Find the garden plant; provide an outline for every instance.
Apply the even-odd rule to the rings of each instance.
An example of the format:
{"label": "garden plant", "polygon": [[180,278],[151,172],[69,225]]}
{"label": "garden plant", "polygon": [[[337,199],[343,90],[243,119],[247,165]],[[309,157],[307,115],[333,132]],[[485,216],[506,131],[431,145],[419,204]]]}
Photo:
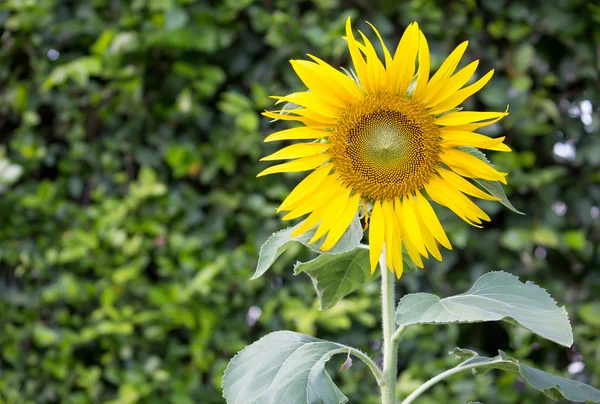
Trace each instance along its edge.
{"label": "garden plant", "polygon": [[[400,280],[405,267],[424,267],[423,257],[443,260],[438,244],[453,249],[428,199],[451,210],[467,223],[478,228],[491,219],[468,196],[502,203],[517,214],[522,214],[511,205],[502,188],[508,174],[496,170],[480,149],[510,153],[504,137],[490,138],[474,131],[502,120],[509,113],[464,111],[460,104],[491,80],[493,69],[466,87],[479,64],[477,60],[455,71],[469,43],[461,42],[430,78],[430,55],[426,38],[416,22],[408,26],[392,56],[376,28],[369,24],[380,41],[384,57],[383,64],[372,42],[361,32],[362,41],[355,38],[349,17],[345,35],[353,66],[339,71],[316,56],[308,55],[312,61],[292,59],[291,64],[308,90],[275,97],[284,108],[262,114],[275,120],[297,121],[303,125],[270,134],[264,142],[306,140],[283,148],[261,160],[293,160],[264,169],[258,176],[278,173],[311,171],[284,200],[277,211],[286,211],[285,221],[308,215],[300,224],[272,235],[262,247],[255,277],[261,276],[290,243],[299,242],[321,254],[316,259],[295,265],[294,273],[308,273],[324,310],[374,278],[378,266],[381,280],[381,306],[383,342],[383,367],[379,367],[368,355],[352,347],[289,331],[273,332],[242,350],[229,364],[223,379],[223,394],[228,403],[304,403],[341,404],[349,401],[325,370],[325,364],[336,354],[348,355],[340,370],[350,368],[353,355],[369,367],[381,390],[381,404],[396,404],[398,345],[409,325],[506,321],[568,348],[574,341],[566,309],[558,305],[543,288],[504,272],[491,272],[480,277],[466,293],[442,298],[425,292],[402,296],[396,307],[394,275]],[[580,382],[552,375],[524,364],[499,350],[497,357],[485,357],[472,350],[456,348],[451,352],[461,363],[418,386],[402,403],[412,403],[431,386],[459,372],[498,369],[519,375],[532,387],[543,391],[549,398],[591,403],[600,403],[600,390]],[[360,244],[367,227],[369,236],[369,245]]]}
{"label": "garden plant", "polygon": [[[535,404],[550,402],[549,391],[574,394],[572,389],[548,387],[532,376],[533,369],[571,381],[600,388],[600,52],[600,7],[588,0],[172,0],[0,0],[0,403],[222,404],[227,400],[241,402],[264,389],[256,384],[247,397],[232,395],[251,383],[270,383],[252,373],[266,351],[247,361],[244,354],[268,345],[275,367],[283,364],[272,338],[310,340],[321,362],[311,368],[320,393],[362,404],[382,404],[381,387],[390,394],[392,348],[396,350],[396,402],[418,393],[416,404],[462,403]],[[354,118],[380,104],[406,114],[425,53],[420,34],[429,49],[429,83],[456,48],[469,41],[451,77],[479,60],[471,78],[452,97],[490,74],[487,84],[448,111],[433,111],[432,119],[468,111],[500,115],[473,124],[489,124],[450,139],[453,126],[433,124],[441,131],[435,188],[420,187],[407,198],[379,198],[344,167],[331,169],[318,187],[298,200],[308,202],[331,183],[338,198],[295,218],[294,189],[342,159],[344,136],[266,141],[265,137],[333,133],[328,122],[368,92],[371,100]],[[473,309],[482,282],[491,282],[536,302],[523,312],[510,306],[505,312]],[[393,60],[404,33],[403,52],[417,53],[405,101],[391,98],[384,42]],[[376,161],[387,174],[402,167],[390,164],[402,151],[363,141],[353,143],[354,157]],[[280,163],[272,153],[309,153],[297,159],[324,162],[310,170],[256,176]],[[462,151],[504,176],[506,183],[460,170]],[[398,116],[387,114],[363,129],[397,139]],[[328,251],[341,229],[331,227],[352,203],[357,213]],[[394,287],[394,305],[381,306],[381,280]],[[473,202],[454,206],[471,224],[448,208],[454,190]],[[306,122],[293,121],[304,101],[311,102]],[[292,357],[291,364],[290,382],[306,374]],[[435,222],[422,216],[429,205],[444,232],[430,228]],[[456,188],[466,181],[479,191],[473,196]],[[479,322],[457,322],[441,305],[460,315]],[[429,136],[427,156],[435,161],[435,139]],[[406,65],[396,64],[397,79],[407,80]],[[322,97],[319,82],[328,89],[345,89]],[[561,329],[538,327],[560,319]],[[356,46],[365,66],[355,68]],[[541,315],[544,301],[556,316]],[[402,147],[413,153],[418,144],[407,142]],[[229,372],[242,362],[245,374]],[[368,38],[380,61],[375,58],[361,32]],[[431,94],[430,102],[441,101],[442,93]],[[321,238],[310,243],[324,221]],[[315,70],[327,80],[314,83]],[[377,100],[372,88],[386,89]],[[382,343],[395,335],[398,345]]]}

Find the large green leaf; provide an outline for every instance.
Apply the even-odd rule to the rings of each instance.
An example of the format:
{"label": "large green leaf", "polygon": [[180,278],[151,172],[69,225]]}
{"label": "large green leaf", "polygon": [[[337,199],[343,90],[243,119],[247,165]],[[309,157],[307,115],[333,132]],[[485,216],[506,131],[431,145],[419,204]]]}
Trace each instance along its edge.
{"label": "large green leaf", "polygon": [[460,349],[456,349],[452,352],[460,358],[466,360],[457,367],[470,369],[488,371],[494,369],[504,370],[522,377],[529,385],[541,391],[553,400],[564,398],[573,402],[600,403],[600,390],[593,387],[577,381],[557,376],[520,363],[518,360],[507,356],[503,351],[499,351],[499,355],[493,358],[479,356],[475,351]]}
{"label": "large green leaf", "polygon": [[[279,231],[268,238],[261,248],[256,270],[251,279],[256,279],[265,273],[277,258],[291,246],[295,242],[303,244],[316,252],[322,253],[319,248],[323,243],[326,237],[324,236],[310,245],[309,243],[317,229],[316,226],[307,232],[297,237],[292,237],[291,234],[297,226]],[[360,242],[363,236],[362,227],[359,219],[357,215],[338,242],[327,254],[338,254],[353,250]]]}
{"label": "large green leaf", "polygon": [[320,301],[320,308],[324,310],[334,306],[340,300],[363,285],[379,277],[378,270],[371,275],[369,261],[369,252],[368,248],[358,247],[351,251],[335,255],[323,254],[311,261],[304,263],[298,263],[294,270],[296,274],[304,272],[310,276]]}
{"label": "large green leaf", "polygon": [[495,321],[503,320],[521,326],[538,335],[562,345],[569,347],[573,344],[573,336],[567,313],[564,307],[559,308],[554,300],[545,290],[530,282],[523,284],[514,276],[504,272],[492,272],[481,276],[466,293],[441,299],[437,296],[425,293],[419,293],[406,295],[400,300],[396,313],[396,322],[402,326],[414,324],[463,323]]}
{"label": "large green leaf", "polygon": [[[369,251],[367,245],[360,245],[353,250],[338,254],[323,254],[308,262],[302,263],[297,263],[294,270],[296,274],[304,272],[308,274],[312,281],[318,296],[322,310],[333,307],[337,302],[363,285],[379,277],[378,268],[372,275],[370,271]],[[404,258],[404,264],[407,271],[415,271],[416,267],[405,252]]]}
{"label": "large green leaf", "polygon": [[[498,181],[493,181],[476,178],[473,180],[478,184],[490,194],[500,199],[499,202],[501,203],[512,211],[518,214],[524,215],[524,213],[516,209],[509,200],[507,196],[502,187],[502,184]],[[472,147],[460,147],[461,150],[466,152],[483,161],[489,165],[492,166],[491,162],[489,161],[484,153],[477,149]]]}
{"label": "large green leaf", "polygon": [[338,389],[324,369],[325,363],[336,353],[346,352],[347,346],[288,331],[281,331],[269,334],[245,348],[230,361],[223,378],[223,395],[228,404],[269,404],[274,403],[297,404],[339,404],[348,402],[347,397]]}

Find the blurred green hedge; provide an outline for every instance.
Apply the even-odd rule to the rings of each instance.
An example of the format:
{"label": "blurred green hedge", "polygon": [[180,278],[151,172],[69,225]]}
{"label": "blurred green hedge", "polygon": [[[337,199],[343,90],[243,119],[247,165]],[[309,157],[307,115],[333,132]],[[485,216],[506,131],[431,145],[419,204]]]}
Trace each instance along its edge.
{"label": "blurred green hedge", "polygon": [[[0,12],[0,403],[222,403],[220,386],[223,369],[233,353],[272,330],[291,329],[357,346],[379,358],[378,285],[374,282],[328,311],[320,312],[308,277],[291,275],[293,262],[310,256],[299,248],[286,253],[265,277],[249,282],[261,244],[272,232],[284,227],[274,210],[300,176],[254,177],[265,165],[256,161],[277,146],[260,143],[265,135],[285,126],[261,119],[258,112],[273,105],[267,95],[288,93],[302,88],[287,61],[311,52],[339,67],[349,65],[342,32],[345,18],[351,14],[358,28],[368,32],[364,19],[379,27],[389,46],[395,46],[405,26],[416,19],[429,39],[433,66],[438,66],[451,49],[466,38],[471,42],[464,61],[481,59],[480,72],[497,69],[491,83],[467,105],[472,108],[502,110],[510,103],[511,115],[489,133],[506,135],[514,154],[491,153],[492,162],[510,174],[507,191],[524,218],[494,204],[481,203],[494,219],[484,230],[472,229],[448,212],[440,211],[454,246],[441,263],[429,261],[422,272],[403,276],[398,291],[430,291],[447,294],[464,291],[482,272],[504,270],[541,284],[569,309],[577,343],[570,351],[554,346],[511,326],[479,325],[415,328],[408,332],[399,352],[402,395],[452,363],[446,353],[457,344],[493,355],[498,348],[537,362],[545,369],[600,386],[600,111],[600,7],[586,0],[534,1],[399,1],[109,0],[4,0]],[[510,375],[486,374],[475,379],[468,375],[456,376],[453,384],[436,386],[421,403],[457,402],[534,403],[547,400]],[[332,373],[353,403],[377,403],[376,388],[365,367],[357,363],[350,370],[338,373],[332,360]]]}

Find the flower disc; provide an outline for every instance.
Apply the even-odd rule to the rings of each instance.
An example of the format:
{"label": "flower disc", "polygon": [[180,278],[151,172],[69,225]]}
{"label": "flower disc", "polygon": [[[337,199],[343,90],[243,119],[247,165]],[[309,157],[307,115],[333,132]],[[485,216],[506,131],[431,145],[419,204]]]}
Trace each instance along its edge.
{"label": "flower disc", "polygon": [[434,173],[439,164],[440,134],[431,117],[424,109],[404,97],[378,94],[368,96],[361,102],[348,108],[342,116],[330,139],[332,146],[330,150],[335,167],[344,181],[367,198],[373,200],[390,200],[412,193],[422,187]]}

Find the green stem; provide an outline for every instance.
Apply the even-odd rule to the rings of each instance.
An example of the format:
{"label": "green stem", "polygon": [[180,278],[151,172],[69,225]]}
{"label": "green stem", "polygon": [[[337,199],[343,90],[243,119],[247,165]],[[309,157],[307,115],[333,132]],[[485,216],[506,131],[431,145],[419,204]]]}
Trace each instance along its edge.
{"label": "green stem", "polygon": [[489,366],[492,362],[485,362],[483,363],[474,363],[469,365],[465,365],[459,364],[459,365],[440,374],[434,377],[423,384],[416,390],[407,397],[401,404],[410,404],[417,398],[432,386],[441,381],[457,373],[467,370],[475,368],[481,366]]}
{"label": "green stem", "polygon": [[396,345],[401,341],[403,334],[406,329],[406,326],[400,326],[393,335],[392,338],[393,343]]}
{"label": "green stem", "polygon": [[382,308],[383,348],[383,372],[384,384],[382,387],[382,404],[395,404],[396,392],[397,368],[397,357],[398,345],[393,338],[396,332],[394,318],[395,303],[394,292],[394,275],[388,270],[385,258],[385,249],[380,258],[380,265],[382,281],[381,286]]}

